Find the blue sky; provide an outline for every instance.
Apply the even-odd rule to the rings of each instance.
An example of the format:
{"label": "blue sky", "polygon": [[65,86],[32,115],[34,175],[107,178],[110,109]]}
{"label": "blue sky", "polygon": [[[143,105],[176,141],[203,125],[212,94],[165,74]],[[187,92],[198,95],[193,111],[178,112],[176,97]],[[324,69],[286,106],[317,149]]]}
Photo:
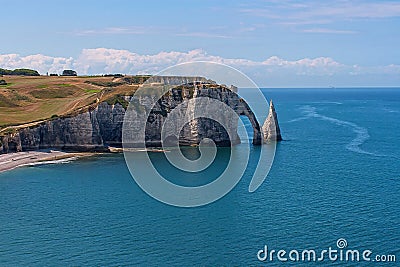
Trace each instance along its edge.
{"label": "blue sky", "polygon": [[171,64],[191,60],[212,60],[231,65],[243,71],[262,86],[400,86],[400,1],[274,1],[134,1],[0,1],[2,26],[0,30],[0,67],[35,67],[43,73],[47,70],[57,72],[66,67],[76,68],[78,72],[91,74],[108,72],[139,73],[155,72]]}

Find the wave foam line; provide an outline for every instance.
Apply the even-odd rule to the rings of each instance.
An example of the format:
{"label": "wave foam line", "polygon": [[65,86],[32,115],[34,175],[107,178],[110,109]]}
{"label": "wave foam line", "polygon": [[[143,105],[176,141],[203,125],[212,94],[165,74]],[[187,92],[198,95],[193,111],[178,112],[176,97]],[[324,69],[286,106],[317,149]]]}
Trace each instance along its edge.
{"label": "wave foam line", "polygon": [[55,160],[41,161],[29,163],[18,165],[21,166],[35,166],[39,165],[56,164],[64,164],[69,163],[79,158],[77,157],[72,157],[70,158]]}
{"label": "wave foam line", "polygon": [[370,138],[370,136],[367,129],[356,124],[351,122],[345,121],[330,117],[319,114],[316,112],[316,108],[308,105],[301,108],[305,116],[290,121],[288,122],[293,122],[302,120],[310,118],[316,118],[330,122],[340,126],[350,127],[355,134],[356,132],[356,137],[348,144],[346,145],[346,149],[357,153],[370,155],[377,156],[383,156],[377,154],[366,151],[360,148],[361,145]]}

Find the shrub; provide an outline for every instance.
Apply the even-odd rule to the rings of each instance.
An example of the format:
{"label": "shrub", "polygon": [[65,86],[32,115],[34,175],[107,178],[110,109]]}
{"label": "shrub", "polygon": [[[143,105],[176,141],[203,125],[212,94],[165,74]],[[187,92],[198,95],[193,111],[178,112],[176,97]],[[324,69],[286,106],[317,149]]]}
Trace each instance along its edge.
{"label": "shrub", "polygon": [[129,102],[124,99],[123,96],[122,96],[118,94],[119,95],[116,95],[106,100],[106,102],[110,105],[114,105],[118,103],[122,105],[122,107],[126,110],[129,104]]}
{"label": "shrub", "polygon": [[63,76],[77,76],[77,72],[73,70],[63,70],[62,75]]}
{"label": "shrub", "polygon": [[34,76],[40,76],[40,74],[35,70],[22,68],[13,70],[3,69],[0,68],[0,74],[3,75],[17,75]]}
{"label": "shrub", "polygon": [[86,83],[98,86],[105,87],[115,87],[119,86],[124,84],[121,82],[111,82],[95,81],[85,81],[85,83]]}
{"label": "shrub", "polygon": [[4,69],[0,68],[0,74],[3,75],[12,75],[12,71],[7,69]]}
{"label": "shrub", "polygon": [[40,76],[40,75],[36,70],[26,69],[16,69],[12,71],[13,75],[17,75],[34,76]]}
{"label": "shrub", "polygon": [[138,76],[128,77],[124,77],[123,80],[125,83],[130,84],[143,84],[149,77],[150,79],[150,76],[142,75],[136,75]]}
{"label": "shrub", "polygon": [[105,74],[102,76],[107,77],[112,77],[117,78],[124,77],[124,75],[122,74]]}

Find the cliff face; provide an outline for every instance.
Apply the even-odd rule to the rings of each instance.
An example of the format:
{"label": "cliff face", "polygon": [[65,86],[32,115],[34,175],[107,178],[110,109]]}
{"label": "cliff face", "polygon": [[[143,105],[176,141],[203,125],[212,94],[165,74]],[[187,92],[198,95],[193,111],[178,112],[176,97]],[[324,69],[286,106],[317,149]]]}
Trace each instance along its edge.
{"label": "cliff face", "polygon": [[[80,151],[99,151],[106,150],[108,146],[122,147],[122,128],[125,110],[121,104],[112,105],[102,102],[95,109],[70,117],[62,117],[50,120],[31,127],[23,128],[1,138],[0,150],[4,153],[49,148]],[[146,124],[145,140],[147,146],[161,146],[161,128],[169,113],[180,104],[185,104],[188,110],[197,108],[188,104],[189,99],[197,97],[206,97],[215,99],[224,103],[234,110],[237,114],[247,116],[252,124],[254,132],[253,144],[258,145],[262,143],[263,135],[255,116],[247,104],[235,93],[225,87],[215,85],[211,88],[204,84],[180,89],[176,87],[163,96],[152,109]],[[204,118],[198,118],[185,125],[180,133],[179,142],[182,145],[198,144],[205,137],[212,139],[220,146],[229,145],[231,141],[235,143],[241,142],[237,136],[230,140],[228,134],[218,122]],[[236,133],[238,123],[228,116],[225,123],[231,126]],[[138,101],[144,103],[148,100],[143,98]],[[216,110],[209,110],[209,112],[219,112]]]}
{"label": "cliff face", "polygon": [[[156,104],[150,113],[146,126],[146,132],[145,136],[146,144],[150,146],[161,146],[161,128],[170,112],[179,105],[183,105],[187,115],[195,113],[195,109],[207,111],[207,114],[217,114],[222,111],[212,106],[207,106],[203,103],[192,104],[188,101],[193,98],[203,97],[209,99],[214,99],[225,104],[239,115],[243,115],[247,116],[252,124],[254,132],[253,144],[261,144],[261,130],[254,114],[246,102],[237,95],[234,91],[222,86],[213,85],[211,89],[208,84],[198,84],[200,85],[185,86],[182,88],[175,88],[171,90],[169,94],[164,95]],[[202,139],[207,138],[214,140],[217,146],[229,146],[232,141],[234,145],[241,142],[237,134],[237,130],[238,122],[234,116],[225,114],[220,123],[214,120],[206,118],[195,118],[185,125],[180,132],[179,141],[180,145],[186,145],[199,144]],[[229,132],[235,134],[229,139]],[[226,131],[222,125],[230,127]]]}
{"label": "cliff face", "polygon": [[[96,111],[86,112],[72,117],[60,118],[44,122],[31,128],[25,128],[19,129],[16,133],[3,137],[2,141],[3,145],[3,152],[7,153],[10,152],[30,150],[36,150],[46,148],[68,149],[81,151],[97,150],[103,147],[103,136],[101,135],[99,123],[96,117]],[[106,103],[101,103],[96,110],[100,110],[109,105]]]}

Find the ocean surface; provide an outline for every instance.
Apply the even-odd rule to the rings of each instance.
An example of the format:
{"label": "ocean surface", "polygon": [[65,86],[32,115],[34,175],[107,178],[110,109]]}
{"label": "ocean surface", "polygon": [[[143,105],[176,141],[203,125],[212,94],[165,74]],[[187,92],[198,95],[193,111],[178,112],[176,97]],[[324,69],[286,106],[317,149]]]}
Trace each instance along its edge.
{"label": "ocean surface", "polygon": [[[319,251],[330,248],[337,249],[337,240],[343,237],[347,242],[347,249],[371,250],[373,255],[396,255],[397,265],[400,261],[400,88],[359,88],[343,89],[262,89],[265,96],[274,100],[284,141],[277,145],[274,163],[264,183],[252,194],[247,190],[257,161],[257,147],[252,147],[252,155],[244,176],[233,190],[220,200],[199,208],[180,208],[166,205],[152,198],[142,191],[132,178],[127,168],[122,154],[93,157],[62,164],[53,164],[24,167],[0,174],[0,266],[179,266],[261,266],[307,265],[308,262],[281,262],[274,258],[261,263],[256,254],[267,245],[269,250],[297,250],[312,249]],[[212,173],[220,173],[219,167],[211,167],[206,175],[198,175],[186,180],[177,173],[178,183],[200,185],[212,181]],[[312,262],[311,264],[362,266],[378,264],[374,262],[349,263],[337,260],[333,262],[326,258],[323,262]],[[217,166],[224,166],[226,151],[221,150],[216,162]],[[154,162],[163,161],[162,154],[154,152],[151,156]],[[174,178],[174,170],[167,170],[169,174]]]}

